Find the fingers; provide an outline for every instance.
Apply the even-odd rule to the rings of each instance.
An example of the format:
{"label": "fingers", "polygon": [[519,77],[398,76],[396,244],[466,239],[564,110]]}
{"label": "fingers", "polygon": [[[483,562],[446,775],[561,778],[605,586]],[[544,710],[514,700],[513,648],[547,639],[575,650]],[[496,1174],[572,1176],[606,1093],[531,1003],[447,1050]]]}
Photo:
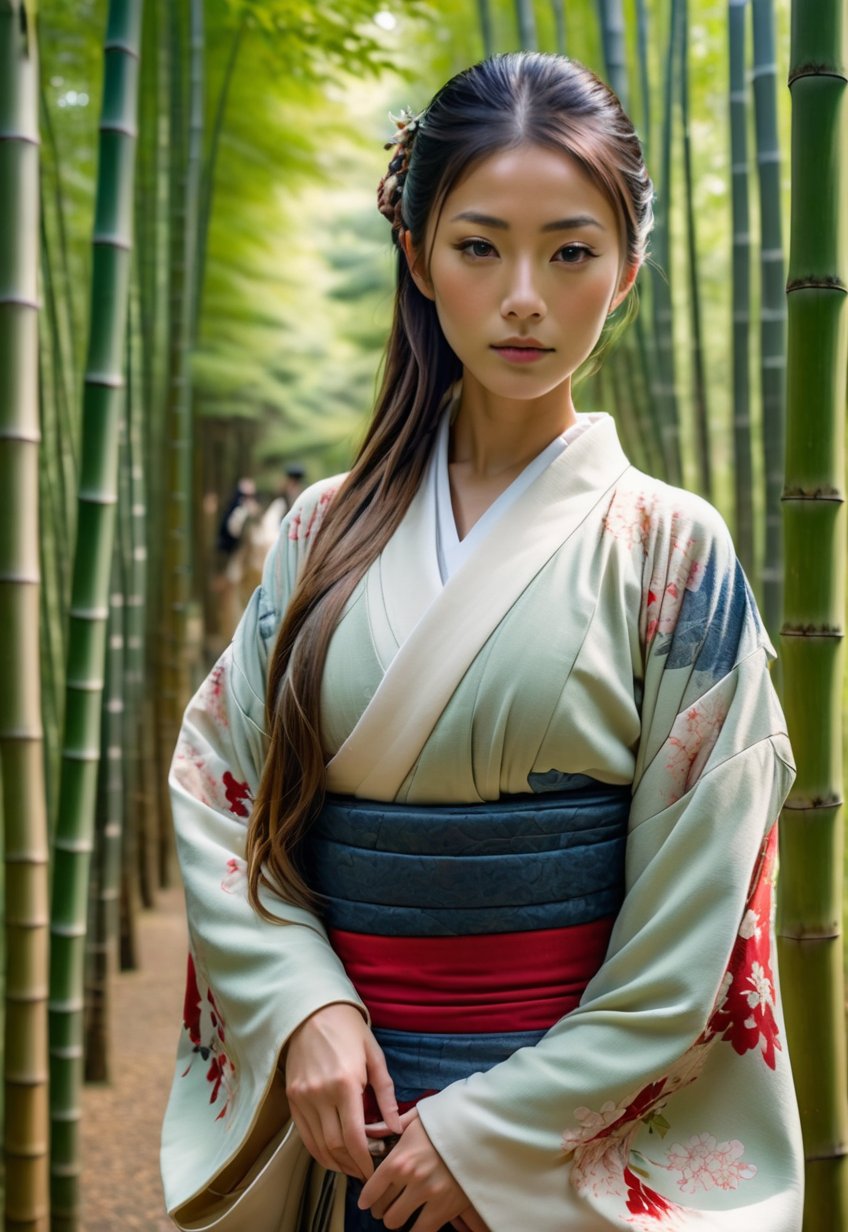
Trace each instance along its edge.
{"label": "fingers", "polygon": [[402,1133],[402,1128],[393,1083],[387,1068],[384,1055],[372,1035],[366,1038],[366,1061],[368,1081],[374,1092],[377,1102],[386,1124],[393,1133]]}
{"label": "fingers", "polygon": [[[398,1137],[399,1135],[388,1126],[384,1121],[366,1123],[365,1128],[366,1135],[373,1138]],[[401,1132],[405,1130],[410,1124],[418,1118],[417,1107],[412,1107],[400,1116]]]}
{"label": "fingers", "polygon": [[[290,1101],[291,1113],[305,1146],[313,1158],[323,1167],[331,1171],[342,1172],[363,1182],[367,1180],[373,1170],[373,1164],[366,1148],[368,1171],[363,1170],[361,1154],[357,1152],[356,1159],[351,1152],[345,1139],[345,1133],[337,1109],[331,1105],[317,1109],[313,1106],[298,1105]],[[362,1130],[362,1141],[366,1141]]]}
{"label": "fingers", "polygon": [[341,1098],[337,1114],[337,1120],[342,1136],[343,1149],[356,1166],[362,1180],[366,1180],[372,1175],[374,1168],[374,1161],[370,1151],[365,1131],[364,1114],[361,1091],[349,1088]]}

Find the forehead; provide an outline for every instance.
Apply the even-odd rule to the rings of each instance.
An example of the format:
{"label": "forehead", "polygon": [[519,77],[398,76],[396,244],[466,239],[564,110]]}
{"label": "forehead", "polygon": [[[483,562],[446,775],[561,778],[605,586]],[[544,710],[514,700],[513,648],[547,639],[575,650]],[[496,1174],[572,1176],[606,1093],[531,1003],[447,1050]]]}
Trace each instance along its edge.
{"label": "forehead", "polygon": [[497,216],[516,228],[537,227],[561,215],[593,214],[608,230],[617,231],[615,214],[606,197],[575,159],[564,152],[533,145],[523,145],[488,155],[471,169],[448,194],[441,211],[439,225],[451,225],[451,220],[458,212],[471,211]]}

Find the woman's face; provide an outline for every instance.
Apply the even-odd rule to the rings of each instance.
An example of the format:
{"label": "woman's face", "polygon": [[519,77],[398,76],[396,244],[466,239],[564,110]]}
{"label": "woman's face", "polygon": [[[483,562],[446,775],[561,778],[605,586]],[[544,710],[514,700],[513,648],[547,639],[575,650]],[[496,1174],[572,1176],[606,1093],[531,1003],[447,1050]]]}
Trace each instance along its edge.
{"label": "woman's face", "polygon": [[[616,215],[603,194],[570,156],[532,144],[492,154],[476,166],[449,194],[412,271],[418,288],[434,302],[445,338],[468,372],[494,395],[521,400],[542,397],[564,382],[592,352],[608,314],[626,296],[638,269],[624,266]],[[407,256],[416,259],[407,235]],[[525,340],[526,347],[502,345]]]}

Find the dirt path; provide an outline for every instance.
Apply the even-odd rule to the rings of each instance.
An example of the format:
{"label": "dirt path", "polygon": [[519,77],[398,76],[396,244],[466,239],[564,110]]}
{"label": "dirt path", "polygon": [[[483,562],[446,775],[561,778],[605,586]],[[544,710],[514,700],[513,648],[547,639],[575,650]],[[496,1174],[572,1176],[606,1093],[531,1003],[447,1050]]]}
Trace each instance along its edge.
{"label": "dirt path", "polygon": [[165,1214],[159,1178],[158,1154],[160,1125],[172,1078],[184,993],[186,938],[181,888],[160,893],[155,911],[144,913],[139,921],[140,971],[115,976],[112,1008],[113,1086],[107,1087],[86,1086],[83,1099],[82,1148],[82,1228],[90,1232],[173,1232],[173,1225]]}

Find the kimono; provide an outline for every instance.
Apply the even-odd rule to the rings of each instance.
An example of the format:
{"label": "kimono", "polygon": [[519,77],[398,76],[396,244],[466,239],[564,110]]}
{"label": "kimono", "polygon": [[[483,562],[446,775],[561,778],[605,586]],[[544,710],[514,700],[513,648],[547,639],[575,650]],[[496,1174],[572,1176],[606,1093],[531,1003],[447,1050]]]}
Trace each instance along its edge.
{"label": "kimono", "polygon": [[[774,654],[722,518],[707,501],[635,470],[621,450],[612,417],[593,414],[570,443],[530,477],[444,582],[435,540],[435,459],[396,532],[352,594],[330,643],[322,687],[322,720],[331,808],[316,830],[314,865],[343,905],[367,860],[346,873],[346,852],[322,857],[322,842],[357,844],[368,829],[390,838],[420,812],[443,834],[466,829],[467,816],[484,817],[487,842],[502,810],[530,807],[534,832],[544,833],[549,803],[571,837],[542,843],[576,894],[583,882],[567,849],[581,826],[602,835],[609,858],[580,866],[615,870],[596,886],[600,906],[577,921],[544,915],[542,930],[595,930],[576,986],[555,995],[544,1026],[514,1021],[501,998],[496,1023],[516,1045],[439,1082],[417,1104],[432,1142],[491,1232],[596,1232],[632,1228],[661,1232],[798,1232],[802,1224],[803,1152],[780,1001],[773,928],[777,819],[795,773],[784,721],[768,672]],[[265,754],[264,682],[273,642],[308,548],[342,476],[309,487],[291,509],[232,642],[188,706],[171,772],[173,810],[185,886],[191,950],[184,1026],[163,1134],[162,1167],[169,1212],[206,1191],[241,1148],[272,1088],[282,1047],[296,1027],[323,1004],[349,1002],[377,1019],[380,975],[369,980],[356,949],[357,929],[262,893],[283,926],[261,920],[246,903],[244,827]],[[487,959],[543,972],[536,933],[518,916],[476,928]],[[410,960],[401,975],[404,938],[390,940],[392,979],[411,981],[408,1002],[426,1001],[426,962],[416,991],[418,936],[408,936]],[[413,860],[392,901],[400,919],[416,889]],[[452,1012],[455,1033],[486,1031],[483,1017]],[[540,892],[547,913],[566,890]],[[508,876],[495,901],[510,910]]]}

